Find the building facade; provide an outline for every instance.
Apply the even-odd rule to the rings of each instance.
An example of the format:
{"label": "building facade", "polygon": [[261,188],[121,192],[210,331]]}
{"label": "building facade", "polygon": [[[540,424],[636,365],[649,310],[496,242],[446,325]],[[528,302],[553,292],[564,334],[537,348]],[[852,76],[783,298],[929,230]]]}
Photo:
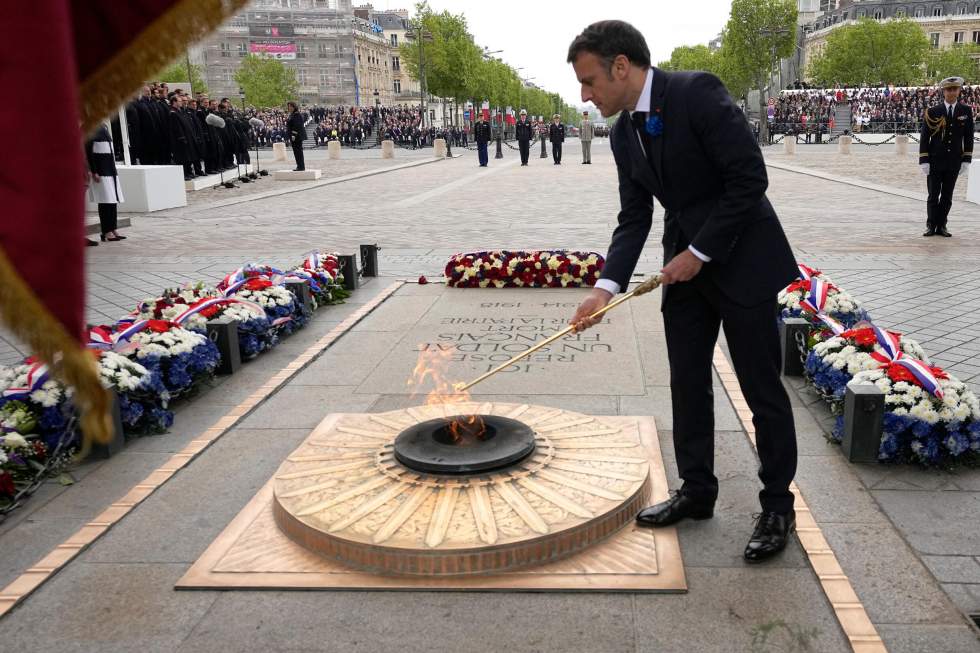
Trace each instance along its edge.
{"label": "building facade", "polygon": [[927,2],[906,0],[841,0],[804,27],[803,38],[803,58],[806,63],[826,47],[827,36],[840,26],[852,24],[863,18],[878,20],[909,18],[921,28],[934,48],[945,48],[960,44],[980,44],[980,0],[940,0]]}
{"label": "building facade", "polygon": [[[213,97],[228,97],[240,101],[239,87],[234,78],[243,58],[250,53],[275,57],[295,71],[298,83],[298,100],[304,104],[368,106],[379,102],[386,105],[408,102],[405,90],[414,91],[417,105],[418,87],[401,68],[397,51],[407,29],[406,11],[400,10],[378,14],[358,8],[356,15],[351,0],[252,0],[245,10],[231,18],[206,40],[190,50],[192,62],[202,66],[205,79]],[[383,24],[391,24],[392,31],[386,31]]]}
{"label": "building facade", "polygon": [[392,80],[393,98],[393,104],[418,104],[420,100],[420,83],[411,77],[403,66],[401,48],[407,43],[413,40],[408,19],[401,14],[406,12],[385,12],[375,16],[376,23],[381,26],[388,43]]}

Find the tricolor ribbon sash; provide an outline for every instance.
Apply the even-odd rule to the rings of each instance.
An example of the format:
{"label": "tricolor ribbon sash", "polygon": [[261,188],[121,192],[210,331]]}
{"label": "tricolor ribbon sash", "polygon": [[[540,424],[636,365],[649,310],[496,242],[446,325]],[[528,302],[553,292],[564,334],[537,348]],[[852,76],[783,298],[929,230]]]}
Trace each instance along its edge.
{"label": "tricolor ribbon sash", "polygon": [[798,264],[797,266],[800,273],[800,278],[804,280],[809,281],[813,278],[822,275],[821,271],[814,269],[802,264]]}
{"label": "tricolor ribbon sash", "polygon": [[901,349],[900,339],[898,334],[881,329],[873,325],[869,325],[875,334],[877,343],[885,353],[872,352],[871,357],[882,363],[882,367],[886,369],[894,365],[901,367],[908,371],[919,385],[928,392],[939,399],[943,398],[944,394],[932,369],[921,361],[906,356]]}
{"label": "tricolor ribbon sash", "polygon": [[238,299],[224,297],[226,298],[205,298],[197,301],[191,305],[184,311],[174,318],[174,322],[178,324],[182,324],[193,316],[200,313],[209,307],[232,304],[241,304],[261,316],[265,315],[264,309],[256,303]]}
{"label": "tricolor ribbon sash", "polygon": [[[830,284],[820,277],[812,276],[809,280],[809,291],[805,297],[801,300],[800,304],[803,309],[814,314],[814,316],[822,322],[836,335],[840,335],[846,330],[844,326],[832,317],[828,315],[824,311],[830,289]],[[800,266],[801,269],[807,266]],[[807,268],[807,270],[814,271]]]}
{"label": "tricolor ribbon sash", "polygon": [[49,371],[48,366],[42,363],[28,359],[28,363],[30,367],[27,374],[24,386],[6,388],[3,392],[3,398],[6,400],[15,400],[25,398],[35,391],[40,389],[49,377]]}

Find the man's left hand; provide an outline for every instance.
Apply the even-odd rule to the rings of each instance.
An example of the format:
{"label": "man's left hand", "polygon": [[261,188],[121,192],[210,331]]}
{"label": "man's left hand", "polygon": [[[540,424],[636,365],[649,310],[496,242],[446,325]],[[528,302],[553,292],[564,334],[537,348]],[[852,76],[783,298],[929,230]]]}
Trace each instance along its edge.
{"label": "man's left hand", "polygon": [[963,162],[960,169],[959,174],[967,174],[969,170],[970,166],[970,162]]}
{"label": "man's left hand", "polygon": [[703,261],[695,256],[690,250],[686,249],[677,255],[661,270],[662,276],[662,285],[666,285],[688,281],[696,276],[700,271],[703,265]]}

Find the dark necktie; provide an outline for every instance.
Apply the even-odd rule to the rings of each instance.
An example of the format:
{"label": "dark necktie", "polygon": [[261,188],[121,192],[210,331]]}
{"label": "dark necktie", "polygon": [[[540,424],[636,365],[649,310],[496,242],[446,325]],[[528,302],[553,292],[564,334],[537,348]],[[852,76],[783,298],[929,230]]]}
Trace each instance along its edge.
{"label": "dark necktie", "polygon": [[636,111],[631,114],[631,118],[633,125],[636,130],[646,158],[652,168],[651,145],[651,141],[646,130],[647,112]]}
{"label": "dark necktie", "polygon": [[952,106],[947,105],[947,120],[949,124],[952,124],[953,118],[953,110]]}

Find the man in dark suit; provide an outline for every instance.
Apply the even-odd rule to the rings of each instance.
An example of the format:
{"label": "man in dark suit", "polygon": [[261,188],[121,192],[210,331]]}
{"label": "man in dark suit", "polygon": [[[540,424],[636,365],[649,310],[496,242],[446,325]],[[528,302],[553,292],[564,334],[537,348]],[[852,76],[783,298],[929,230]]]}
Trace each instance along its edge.
{"label": "man in dark suit", "polygon": [[971,107],[958,101],[964,81],[961,77],[949,77],[940,83],[943,90],[944,103],[926,109],[920,135],[919,164],[927,179],[928,196],[927,201],[927,231],[922,235],[928,237],[936,235],[952,237],[946,226],[952,202],[952,194],[959,174],[967,173],[971,163],[974,138],[974,120]]}
{"label": "man in dark suit", "polygon": [[598,322],[588,317],[628,285],[652,225],[653,196],[665,207],[662,307],[670,366],[674,446],[682,488],[667,501],[642,510],[636,518],[641,526],[667,526],[685,518],[710,519],[719,489],[713,469],[714,437],[712,359],[720,326],[724,328],[735,371],[753,415],[763,488],[759,496],[763,508],[743,556],[750,562],[760,562],[782,551],[795,524],[793,496],[788,489],[796,470],[796,441],[791,405],[780,379],[780,351],[777,333],[777,293],[798,275],[795,259],[775,213],[766,196],[767,178],[764,160],[744,118],[716,76],[695,72],[669,73],[652,67],[644,38],[633,26],[620,21],[603,21],[590,26],[572,42],[567,56],[581,84],[582,102],[592,101],[605,116],[621,112],[610,141],[618,170],[621,209],[601,278],[572,318],[580,330]]}
{"label": "man in dark suit", "polygon": [[549,139],[551,143],[553,160],[555,165],[561,165],[562,147],[565,137],[565,127],[560,121],[561,116],[558,114],[554,114],[552,123],[549,127]]}
{"label": "man in dark suit", "polygon": [[533,127],[527,116],[527,110],[521,109],[519,114],[520,118],[515,124],[515,134],[518,142],[522,166],[527,166],[529,157],[530,143],[534,136],[534,132]]}
{"label": "man in dark suit", "polygon": [[478,158],[480,167],[486,167],[488,163],[488,144],[492,137],[492,131],[490,126],[483,118],[482,113],[476,122],[473,131],[475,140],[477,144],[478,154]]}
{"label": "man in dark suit", "polygon": [[293,171],[305,171],[305,162],[303,150],[303,142],[306,137],[306,132],[302,113],[298,110],[298,105],[291,101],[287,103],[287,108],[290,113],[287,124],[287,128],[296,163],[296,167]]}

